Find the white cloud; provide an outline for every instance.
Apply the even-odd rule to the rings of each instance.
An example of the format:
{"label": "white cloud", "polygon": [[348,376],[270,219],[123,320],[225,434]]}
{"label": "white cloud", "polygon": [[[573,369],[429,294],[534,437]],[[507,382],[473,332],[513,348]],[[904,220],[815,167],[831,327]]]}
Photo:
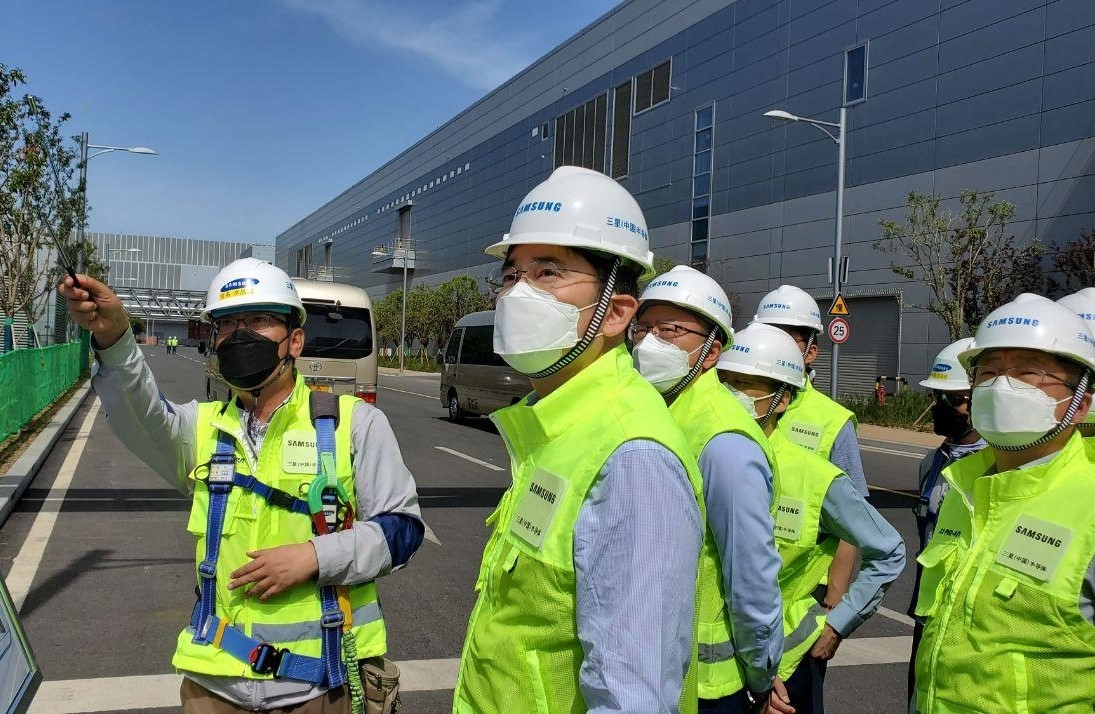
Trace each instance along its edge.
{"label": "white cloud", "polygon": [[525,67],[534,58],[526,57],[514,35],[505,40],[506,34],[494,25],[501,0],[471,0],[466,2],[414,3],[393,3],[374,0],[282,0],[293,10],[318,14],[336,31],[352,42],[361,45],[380,43],[391,48],[414,52],[438,64],[450,75],[466,85],[481,89],[493,89]]}

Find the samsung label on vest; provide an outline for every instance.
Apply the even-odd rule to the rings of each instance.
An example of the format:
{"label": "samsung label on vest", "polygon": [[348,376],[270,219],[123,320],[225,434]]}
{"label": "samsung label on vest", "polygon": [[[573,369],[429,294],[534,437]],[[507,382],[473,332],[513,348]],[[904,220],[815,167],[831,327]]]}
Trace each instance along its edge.
{"label": "samsung label on vest", "polygon": [[1062,540],[1058,538],[1054,538],[1046,534],[1018,525],[1015,529],[1015,533],[1052,546],[1059,549],[1062,545]]}
{"label": "samsung label on vest", "polygon": [[553,505],[556,501],[556,494],[544,488],[535,482],[530,485],[529,491],[543,499]]}
{"label": "samsung label on vest", "polygon": [[286,444],[291,447],[308,448],[315,448],[316,446],[315,441],[311,441],[295,439],[287,439]]}

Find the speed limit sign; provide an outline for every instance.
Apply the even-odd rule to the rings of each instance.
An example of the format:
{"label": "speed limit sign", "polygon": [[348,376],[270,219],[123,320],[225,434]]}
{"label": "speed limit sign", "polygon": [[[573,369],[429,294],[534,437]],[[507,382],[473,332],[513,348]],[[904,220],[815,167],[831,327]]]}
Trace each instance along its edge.
{"label": "speed limit sign", "polygon": [[850,336],[850,326],[847,320],[840,317],[836,317],[828,324],[828,335],[831,341],[836,344],[842,344],[848,340]]}

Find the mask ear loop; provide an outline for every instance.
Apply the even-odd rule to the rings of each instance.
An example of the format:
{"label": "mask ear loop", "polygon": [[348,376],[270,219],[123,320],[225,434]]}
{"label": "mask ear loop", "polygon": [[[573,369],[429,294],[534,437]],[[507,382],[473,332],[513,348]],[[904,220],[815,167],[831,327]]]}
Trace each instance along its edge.
{"label": "mask ear loop", "polygon": [[708,356],[713,346],[717,333],[717,328],[713,328],[702,346],[699,357],[696,362],[686,375],[672,387],[662,394],[667,404],[671,403],[696,377],[702,370],[704,362]]}
{"label": "mask ear loop", "polygon": [[621,260],[620,258],[616,258],[605,281],[605,287],[597,304],[590,323],[580,341],[566,354],[554,363],[543,370],[527,375],[533,379],[541,379],[555,374],[570,364],[584,352],[598,333],[611,301]]}
{"label": "mask ear loop", "polygon": [[1072,421],[1086,392],[1091,374],[1090,370],[1085,370],[1062,419],[1055,427],[1031,443],[1018,446],[1001,446],[988,442],[991,446],[1002,451],[1016,452],[1044,444],[1061,434],[1065,429],[1072,425]]}
{"label": "mask ear loop", "polygon": [[787,385],[781,382],[773,396],[769,407],[766,413],[759,422],[759,426],[764,427],[775,412],[783,397],[787,390]]}

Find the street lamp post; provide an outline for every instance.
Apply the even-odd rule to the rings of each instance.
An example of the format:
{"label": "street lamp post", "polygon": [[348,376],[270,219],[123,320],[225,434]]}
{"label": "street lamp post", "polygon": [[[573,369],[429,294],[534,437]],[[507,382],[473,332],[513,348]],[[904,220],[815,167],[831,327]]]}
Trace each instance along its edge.
{"label": "street lamp post", "polygon": [[372,252],[372,256],[383,257],[391,256],[394,264],[396,260],[402,261],[402,293],[401,326],[399,352],[399,374],[404,375],[404,357],[406,338],[406,318],[408,271],[415,261],[415,250],[413,246],[413,241],[405,238],[397,238],[394,247],[383,246],[375,248]]}
{"label": "street lamp post", "polygon": [[[813,118],[801,117],[782,110],[772,110],[764,113],[764,117],[786,121],[803,121],[819,129],[838,145],[838,161],[834,249],[832,276],[834,301],[841,292],[842,284],[842,239],[843,205],[845,182],[846,142],[847,106],[841,106],[838,123],[828,122]],[[830,381],[830,397],[836,401],[837,396],[838,364],[839,345],[833,342],[831,352]],[[826,127],[837,129],[836,135]]]}

